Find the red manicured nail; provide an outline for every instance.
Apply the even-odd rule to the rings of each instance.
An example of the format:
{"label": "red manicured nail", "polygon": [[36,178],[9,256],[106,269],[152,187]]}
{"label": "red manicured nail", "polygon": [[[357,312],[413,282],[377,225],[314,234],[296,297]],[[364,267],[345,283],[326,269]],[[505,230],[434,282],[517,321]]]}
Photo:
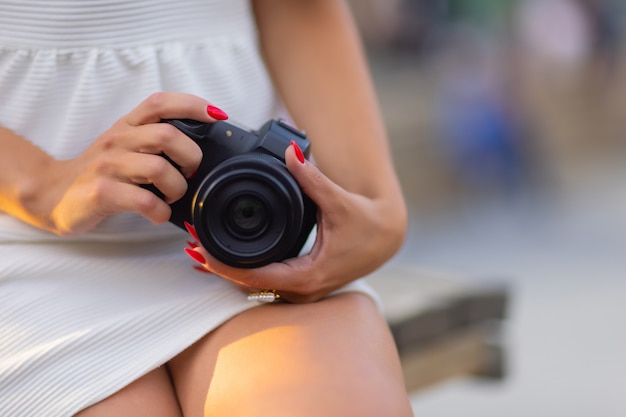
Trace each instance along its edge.
{"label": "red manicured nail", "polygon": [[196,169],[193,173],[188,176],[187,179],[191,180],[192,179],[197,175],[198,171],[198,169]]}
{"label": "red manicured nail", "polygon": [[200,241],[200,240],[195,229],[192,225],[185,221],[184,224],[185,228],[194,239],[196,241]]}
{"label": "red manicured nail", "polygon": [[192,249],[188,248],[184,248],[185,252],[195,261],[201,264],[205,264],[207,262],[206,261],[202,255]]}
{"label": "red manicured nail", "polygon": [[207,111],[208,115],[217,120],[227,120],[229,117],[224,111],[212,105],[208,105],[207,107]]}
{"label": "red manicured nail", "polygon": [[186,242],[188,246],[192,249],[194,249],[198,247],[199,245],[193,242],[189,241]]}
{"label": "red manicured nail", "polygon": [[300,147],[299,146],[294,140],[291,140],[291,144],[294,148],[297,158],[301,164],[304,164],[305,160],[305,158]]}

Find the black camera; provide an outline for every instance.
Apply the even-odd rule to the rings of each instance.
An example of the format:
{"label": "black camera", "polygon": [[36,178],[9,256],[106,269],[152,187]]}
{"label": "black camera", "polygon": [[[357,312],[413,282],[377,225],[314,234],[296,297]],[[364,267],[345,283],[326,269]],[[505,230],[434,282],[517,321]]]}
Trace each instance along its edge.
{"label": "black camera", "polygon": [[[188,190],[181,199],[171,204],[172,212],[170,222],[184,229],[184,221],[195,226],[201,245],[217,259],[232,266],[243,268],[254,268],[297,256],[305,243],[316,221],[317,207],[310,198],[304,194],[286,167],[284,159],[285,151],[292,140],[298,144],[306,157],[310,155],[310,143],[304,134],[280,120],[270,120],[257,131],[250,131],[223,121],[207,123],[183,119],[162,120],[176,127],[198,144],[203,151],[203,158],[195,176],[188,180]],[[152,186],[148,186],[154,193],[161,194]]]}

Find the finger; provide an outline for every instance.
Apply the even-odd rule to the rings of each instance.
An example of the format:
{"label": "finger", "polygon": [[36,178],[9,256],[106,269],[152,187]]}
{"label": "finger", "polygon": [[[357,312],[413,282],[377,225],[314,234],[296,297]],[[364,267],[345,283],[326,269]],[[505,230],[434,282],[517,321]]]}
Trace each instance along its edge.
{"label": "finger", "polygon": [[130,150],[137,152],[156,155],[165,154],[172,162],[176,164],[185,177],[190,177],[197,169],[202,159],[202,151],[198,144],[172,125],[165,123],[155,123],[136,127],[129,130],[126,147]]}
{"label": "finger", "polygon": [[159,92],[151,95],[131,111],[124,119],[129,124],[135,126],[151,123],[156,123],[163,119],[172,119],[176,118],[189,119],[207,122],[213,122],[217,120],[224,120],[229,117],[222,111],[214,106],[208,107],[210,103],[202,98],[189,94],[169,92]]}
{"label": "finger", "polygon": [[313,200],[321,211],[325,211],[332,208],[338,202],[343,201],[341,195],[346,192],[327,177],[312,163],[301,156],[301,152],[296,149],[297,145],[293,143],[285,150],[285,160],[288,169],[298,183],[303,192]]}
{"label": "finger", "polygon": [[285,301],[296,303],[302,303],[316,301],[328,292],[317,288],[311,274],[307,272],[307,265],[310,265],[310,259],[306,257],[295,258],[267,265],[263,267],[251,269],[236,268],[221,262],[213,257],[207,250],[200,246],[184,248],[188,255],[204,269],[232,282],[245,292],[257,292],[261,290],[276,290]]}
{"label": "finger", "polygon": [[195,261],[204,268],[214,273],[235,283],[249,287],[255,284],[249,284],[246,282],[250,279],[252,270],[237,268],[230,266],[219,261],[210,254],[206,249],[199,245],[195,246],[196,247],[185,248],[185,252]]}
{"label": "finger", "polygon": [[186,180],[179,170],[174,167],[171,163],[161,156],[149,154],[130,153],[126,153],[115,160],[114,165],[111,169],[115,170],[115,174],[120,180],[139,185],[148,184],[153,184],[164,196],[164,201],[169,204],[173,203],[183,197],[187,191],[188,185]]}
{"label": "finger", "polygon": [[116,213],[125,212],[135,213],[143,216],[155,224],[161,224],[167,222],[171,215],[171,209],[169,205],[150,191],[128,183],[108,179],[101,181],[92,187],[92,197],[102,216],[107,217]]}

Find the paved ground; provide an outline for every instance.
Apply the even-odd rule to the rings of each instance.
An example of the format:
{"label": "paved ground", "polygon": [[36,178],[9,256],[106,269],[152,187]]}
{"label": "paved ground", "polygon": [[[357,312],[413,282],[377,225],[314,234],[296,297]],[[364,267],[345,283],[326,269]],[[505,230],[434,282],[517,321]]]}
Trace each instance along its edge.
{"label": "paved ground", "polygon": [[[427,131],[422,119],[428,117],[428,110],[419,94],[429,87],[417,72],[411,75],[410,66],[394,66],[388,62],[375,62],[374,71],[392,136],[392,144],[411,209],[411,228],[405,247],[391,263],[450,273],[465,280],[501,279],[514,287],[514,297],[508,331],[510,376],[503,384],[490,384],[467,380],[452,382],[412,396],[416,416],[522,416],[581,417],[585,416],[620,417],[626,415],[626,358],[626,193],[626,166],[620,157],[580,166],[574,179],[557,187],[530,191],[519,195],[476,199],[447,200],[440,186],[446,186],[445,174],[436,164],[436,152],[419,138]],[[428,204],[424,199],[433,199],[437,204]]]}

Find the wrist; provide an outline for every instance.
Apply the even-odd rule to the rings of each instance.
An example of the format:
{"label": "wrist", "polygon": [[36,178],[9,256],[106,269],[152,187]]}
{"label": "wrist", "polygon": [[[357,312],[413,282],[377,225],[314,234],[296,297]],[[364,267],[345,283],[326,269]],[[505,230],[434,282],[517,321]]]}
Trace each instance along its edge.
{"label": "wrist", "polygon": [[37,165],[32,167],[32,171],[18,179],[15,182],[17,213],[12,213],[24,221],[36,227],[56,233],[57,233],[53,215],[54,208],[60,199],[62,194],[58,191],[64,181],[60,173],[65,162],[57,160],[47,154],[46,157],[40,158]]}

